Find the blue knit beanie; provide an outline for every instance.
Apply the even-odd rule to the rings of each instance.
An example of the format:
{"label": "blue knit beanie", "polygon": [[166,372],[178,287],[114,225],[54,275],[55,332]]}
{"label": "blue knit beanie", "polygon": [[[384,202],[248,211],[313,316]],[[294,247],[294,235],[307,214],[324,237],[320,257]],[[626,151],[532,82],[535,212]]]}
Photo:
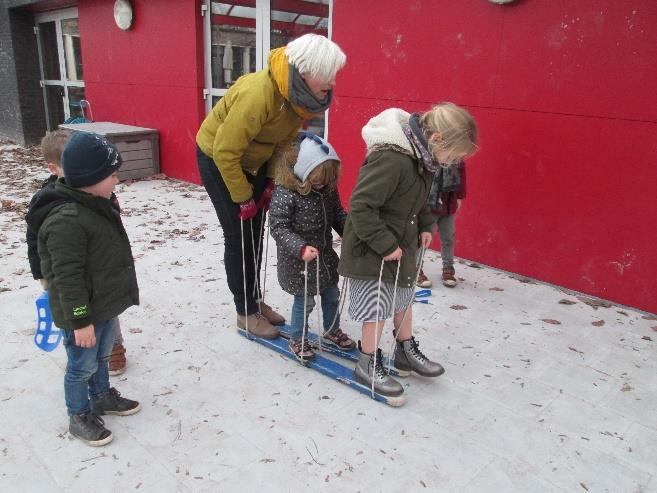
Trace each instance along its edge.
{"label": "blue knit beanie", "polygon": [[340,159],[332,146],[325,140],[316,135],[305,131],[302,135],[303,139],[300,144],[299,152],[297,160],[294,166],[294,174],[301,182],[305,182],[312,171],[318,166],[328,160],[334,160],[340,162]]}
{"label": "blue knit beanie", "polygon": [[98,134],[86,132],[75,132],[66,145],[62,153],[62,166],[66,182],[70,187],[78,188],[95,185],[118,170],[122,164],[122,157],[114,145]]}

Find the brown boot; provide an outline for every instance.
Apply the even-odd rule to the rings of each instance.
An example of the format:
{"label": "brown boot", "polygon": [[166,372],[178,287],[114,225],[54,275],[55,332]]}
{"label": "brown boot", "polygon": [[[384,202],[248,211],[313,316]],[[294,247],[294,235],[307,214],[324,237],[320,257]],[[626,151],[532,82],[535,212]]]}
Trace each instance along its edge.
{"label": "brown boot", "polygon": [[114,376],[122,374],[125,370],[126,366],[125,347],[121,344],[115,344],[112,349],[109,361],[109,375]]}
{"label": "brown boot", "polygon": [[417,286],[423,288],[428,288],[432,287],[432,281],[424,274],[423,270],[421,270],[418,276],[417,282]]}
{"label": "brown boot", "polygon": [[455,271],[454,267],[444,267],[442,274],[442,282],[444,286],[452,288],[456,286],[457,282],[455,275]]}
{"label": "brown boot", "polygon": [[285,321],[284,317],[272,309],[270,306],[263,302],[260,302],[260,311],[263,316],[273,325],[284,325]]}
{"label": "brown boot", "polygon": [[279,332],[264,316],[259,313],[256,313],[246,316],[237,314],[237,326],[241,329],[246,329],[246,328],[248,322],[248,331],[255,336],[266,339],[274,339],[279,336]]}

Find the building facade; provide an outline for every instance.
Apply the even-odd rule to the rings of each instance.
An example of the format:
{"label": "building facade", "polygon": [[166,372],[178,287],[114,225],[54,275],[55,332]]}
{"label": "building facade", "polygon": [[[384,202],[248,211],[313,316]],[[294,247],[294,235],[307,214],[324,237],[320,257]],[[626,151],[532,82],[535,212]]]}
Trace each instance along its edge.
{"label": "building facade", "polygon": [[[342,196],[346,203],[365,154],[359,130],[374,114],[392,105],[419,112],[439,101],[452,101],[468,108],[480,123],[480,152],[468,162],[468,196],[458,216],[457,254],[475,261],[652,312],[657,312],[657,238],[653,227],[657,219],[657,3],[652,0],[534,0],[517,0],[501,5],[489,0],[419,0],[408,2],[389,0],[202,0],[130,0],[127,11],[115,0],[43,1],[5,0],[0,15],[0,91],[0,135],[21,142],[36,142],[48,128],[82,113],[96,121],[109,121],[159,129],[162,172],[176,178],[198,183],[194,154],[194,135],[206,112],[240,74],[265,67],[268,50],[309,31],[329,35],[347,52],[348,64],[338,76],[335,101],[326,121],[310,122],[315,131],[325,130],[343,159]],[[132,15],[127,29],[120,29],[114,17]]]}

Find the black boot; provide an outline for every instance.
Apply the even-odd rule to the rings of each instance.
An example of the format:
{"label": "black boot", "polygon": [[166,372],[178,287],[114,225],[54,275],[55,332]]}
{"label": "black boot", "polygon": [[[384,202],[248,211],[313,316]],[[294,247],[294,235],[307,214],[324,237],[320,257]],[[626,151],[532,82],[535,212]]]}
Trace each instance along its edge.
{"label": "black boot", "polygon": [[102,446],[112,441],[113,437],[112,433],[104,427],[104,420],[91,411],[90,412],[70,416],[69,433],[73,436],[83,441],[91,446]]}
{"label": "black boot", "polygon": [[394,397],[401,396],[404,390],[402,385],[390,376],[383,365],[382,360],[382,354],[380,349],[376,349],[376,367],[374,363],[374,354],[363,353],[359,340],[358,347],[360,353],[358,361],[354,371],[354,376],[356,381],[368,387],[372,387],[372,379],[374,379],[374,391],[378,394]]}
{"label": "black boot", "polygon": [[429,377],[436,377],[442,375],[445,371],[443,367],[438,363],[430,361],[419,349],[418,343],[413,336],[412,338],[404,341],[397,341],[394,360],[394,365],[396,369],[406,372],[413,371],[422,376]]}
{"label": "black boot", "polygon": [[113,387],[107,392],[102,394],[95,398],[91,399],[91,407],[94,413],[98,415],[130,415],[140,411],[140,406],[139,402],[121,397],[119,392]]}

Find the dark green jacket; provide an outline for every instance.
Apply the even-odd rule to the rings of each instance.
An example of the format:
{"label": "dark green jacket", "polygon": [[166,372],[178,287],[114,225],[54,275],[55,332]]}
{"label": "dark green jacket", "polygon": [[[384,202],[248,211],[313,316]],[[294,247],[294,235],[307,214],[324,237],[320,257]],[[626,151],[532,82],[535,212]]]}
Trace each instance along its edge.
{"label": "dark green jacket", "polygon": [[[421,162],[406,154],[390,149],[374,151],[370,154],[361,168],[356,186],[351,196],[349,213],[344,232],[339,269],[341,275],[349,278],[378,280],[382,257],[391,253],[399,246],[403,251],[399,276],[399,287],[413,287],[416,271],[415,261],[421,232],[431,232],[434,219],[425,203],[431,183],[431,174],[425,171]],[[397,268],[397,262],[385,262],[383,276],[386,281],[394,282]]]}
{"label": "dark green jacket", "polygon": [[53,208],[38,230],[38,248],[43,276],[48,282],[50,305],[54,323],[60,328],[70,330],[106,321],[117,316],[130,306],[139,304],[139,295],[134,263],[129,240],[117,210],[108,199],[92,195],[66,185],[62,179],[55,184],[56,193],[72,201]]}

